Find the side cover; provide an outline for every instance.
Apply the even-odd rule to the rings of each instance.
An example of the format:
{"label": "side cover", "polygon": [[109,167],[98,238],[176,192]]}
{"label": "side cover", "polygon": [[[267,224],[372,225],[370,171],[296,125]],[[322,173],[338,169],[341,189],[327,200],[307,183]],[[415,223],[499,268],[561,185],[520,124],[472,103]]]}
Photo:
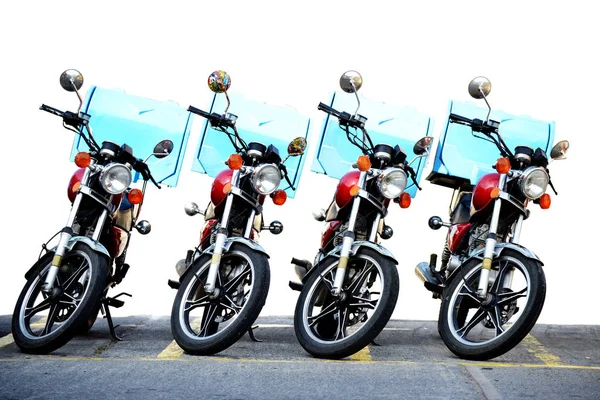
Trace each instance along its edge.
{"label": "side cover", "polygon": [[[367,99],[361,98],[361,106],[358,113],[367,117],[366,128],[374,144],[383,143],[393,146],[398,145],[406,152],[409,162],[415,156],[412,150],[416,141],[422,137],[431,135],[433,122],[430,117],[409,107],[397,107]],[[352,165],[362,153],[359,149],[348,141],[345,132],[339,126],[337,118],[325,114],[324,125],[319,138],[318,148],[311,167],[312,171],[328,175],[339,180],[344,174],[352,169]],[[338,111],[345,111],[353,114],[357,106],[355,96],[345,93],[334,93],[330,105]],[[422,158],[412,164],[417,174],[417,180],[420,181],[427,158]],[[414,198],[418,190],[410,178],[406,191]]]}
{"label": "side cover", "polygon": [[[232,105],[227,111],[238,116],[236,124],[239,135],[246,143],[253,142],[259,142],[267,146],[272,145],[278,148],[281,158],[285,159],[288,155],[287,148],[290,141],[297,137],[307,138],[310,122],[309,118],[300,114],[291,107],[278,107],[255,101],[246,99],[241,94],[234,92],[228,93]],[[228,158],[235,150],[229,139],[223,132],[213,129],[205,119],[191,170],[214,177],[226,167],[225,163]],[[290,157],[285,163],[292,184],[297,190],[306,155],[295,157]],[[223,113],[226,107],[226,97],[222,94],[214,96],[209,112]],[[293,198],[295,193],[285,180],[281,180],[280,188],[285,190],[289,198]]]}
{"label": "side cover", "polygon": [[[174,102],[162,102],[141,97],[130,95],[121,90],[115,89],[106,89],[95,86],[89,89],[82,107],[83,111],[91,115],[90,124],[96,141],[100,144],[104,141],[111,141],[119,145],[126,144],[132,148],[135,156],[144,159],[152,152],[154,147],[159,141],[167,139],[173,141],[174,149],[170,155],[160,160],[154,157],[150,157],[147,162],[153,175],[157,182],[170,186],[176,186],[180,172],[190,131],[191,123],[190,114]],[[88,146],[76,135],[71,154],[71,160],[78,151],[88,151]],[[137,181],[139,173],[135,175],[133,180]]]}
{"label": "side cover", "polygon": [[[432,171],[427,178],[431,183],[453,188],[474,186],[481,176],[494,171],[493,167],[500,154],[495,144],[473,136],[470,127],[458,124],[450,123],[447,118],[437,147]],[[535,149],[539,147],[549,154],[553,144],[555,127],[555,123],[532,119],[527,116],[516,116],[497,110],[491,110],[490,119],[501,122],[499,131],[511,152],[517,146],[524,145]],[[448,115],[452,113],[472,119],[477,118],[484,120],[489,109],[476,106],[472,103],[466,102],[450,101]]]}

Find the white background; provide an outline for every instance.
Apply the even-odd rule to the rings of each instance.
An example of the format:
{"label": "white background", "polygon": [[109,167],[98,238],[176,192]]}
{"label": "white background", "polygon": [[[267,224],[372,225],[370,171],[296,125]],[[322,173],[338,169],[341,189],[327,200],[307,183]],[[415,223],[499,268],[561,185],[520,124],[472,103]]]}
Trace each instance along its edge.
{"label": "white background", "polygon": [[[0,11],[0,126],[3,148],[0,164],[2,217],[0,299],[0,314],[10,314],[25,280],[22,275],[36,259],[42,243],[65,224],[69,209],[65,187],[75,167],[68,159],[74,135],[61,127],[60,119],[37,110],[42,102],[63,109],[77,109],[76,96],[61,89],[57,79],[64,69],[77,68],[85,75],[84,93],[91,85],[125,89],[128,93],[160,100],[175,100],[181,105],[204,106],[211,97],[205,82],[211,71],[222,68],[231,74],[234,90],[272,104],[291,105],[312,118],[315,136],[324,116],[315,107],[336,88],[340,74],[349,69],[359,70],[365,80],[360,95],[399,106],[410,105],[435,118],[434,136],[439,137],[449,99],[468,100],[467,84],[474,76],[485,75],[492,81],[493,89],[489,100],[494,108],[539,119],[556,121],[556,140],[567,139],[572,143],[567,160],[551,164],[552,178],[560,195],[552,197],[552,207],[546,212],[535,206],[523,230],[522,243],[537,253],[546,264],[547,298],[539,323],[600,323],[597,301],[599,273],[595,169],[599,142],[598,97],[598,46],[599,30],[592,2],[498,2],[424,1],[398,2],[279,1],[271,2],[90,1],[1,2]],[[134,233],[127,258],[133,269],[119,288],[134,295],[116,315],[142,314],[169,315],[175,293],[165,282],[175,276],[174,263],[198,242],[202,219],[186,217],[182,205],[191,199],[203,206],[208,202],[211,178],[189,171],[199,132],[199,122],[193,128],[179,186],[158,191],[150,186],[142,215],[152,223],[152,233],[144,237]],[[263,315],[292,315],[298,294],[286,286],[293,277],[290,256],[312,259],[319,245],[322,224],[311,219],[311,210],[329,205],[337,181],[310,171],[311,151],[297,197],[280,208],[266,204],[265,218],[282,220],[286,229],[279,237],[263,233],[261,243],[271,254],[271,288]],[[431,215],[446,217],[451,190],[425,183],[408,211],[392,207],[387,221],[396,231],[393,238],[383,243],[399,258],[400,296],[393,318],[435,320],[439,307],[412,272],[415,264],[442,250],[445,230],[431,231],[426,224]]]}

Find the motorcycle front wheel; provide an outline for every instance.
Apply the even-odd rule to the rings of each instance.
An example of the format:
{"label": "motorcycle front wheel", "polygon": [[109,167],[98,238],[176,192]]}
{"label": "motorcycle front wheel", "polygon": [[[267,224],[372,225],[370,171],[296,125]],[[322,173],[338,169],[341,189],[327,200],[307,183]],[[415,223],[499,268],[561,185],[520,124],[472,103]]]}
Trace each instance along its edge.
{"label": "motorcycle front wheel", "polygon": [[395,264],[372,249],[364,248],[349,258],[341,294],[334,298],[331,293],[339,259],[327,259],[313,268],[316,268],[304,284],[295,309],[294,322],[296,337],[304,349],[315,357],[323,358],[338,359],[350,356],[365,347],[379,335],[391,317],[397,301],[399,289],[399,278]]}
{"label": "motorcycle front wheel", "polygon": [[482,261],[476,260],[462,267],[444,291],[438,323],[438,330],[448,349],[461,358],[472,360],[487,360],[500,356],[515,347],[528,334],[535,324],[542,310],[545,298],[546,288],[545,276],[540,264],[513,250],[507,249],[493,260],[487,297],[483,300],[477,296]]}
{"label": "motorcycle front wheel", "polygon": [[211,255],[204,255],[195,261],[178,290],[171,313],[171,329],[175,340],[186,353],[197,355],[212,355],[229,347],[242,337],[251,327],[265,304],[270,284],[270,273],[268,259],[266,255],[239,244],[233,244],[228,251],[222,256],[217,277],[215,292],[209,295],[205,292],[204,288],[211,260]]}
{"label": "motorcycle front wheel", "polygon": [[78,244],[65,254],[54,285],[59,289],[53,296],[45,294],[41,289],[51,264],[52,257],[45,257],[39,267],[31,274],[20,295],[15,307],[12,320],[12,330],[14,341],[23,352],[35,354],[46,354],[59,348],[70,340],[87,324],[88,318],[98,303],[106,286],[108,277],[108,258],[94,251],[85,244]]}

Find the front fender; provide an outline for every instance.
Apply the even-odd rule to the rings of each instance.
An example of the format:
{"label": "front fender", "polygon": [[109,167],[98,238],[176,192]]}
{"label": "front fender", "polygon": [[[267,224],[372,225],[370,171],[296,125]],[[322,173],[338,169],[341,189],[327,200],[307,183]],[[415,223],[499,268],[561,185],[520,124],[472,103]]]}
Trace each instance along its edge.
{"label": "front fender", "polygon": [[[237,243],[241,244],[251,249],[251,250],[259,252],[263,254],[268,258],[270,258],[268,253],[264,249],[263,247],[256,242],[250,239],[243,237],[229,237],[225,239],[224,246],[224,253],[230,250],[231,244]],[[186,269],[180,277],[178,282],[182,282],[185,278],[190,270],[192,265],[197,259],[206,254],[213,254],[215,245],[213,244],[200,253],[197,248],[193,256],[192,260]]]}
{"label": "front fender", "polygon": [[[378,244],[368,241],[355,241],[352,246],[350,252],[351,256],[356,254],[361,248],[366,247],[374,250],[381,254],[382,256],[391,261],[396,265],[398,264],[396,259],[390,251],[384,247]],[[302,280],[303,284],[318,268],[316,268],[317,264],[322,262],[328,258],[339,258],[341,253],[342,243],[333,249],[326,255],[317,259],[312,269],[306,274]]]}
{"label": "front fender", "polygon": [[[497,243],[494,249],[494,257],[500,256],[503,251],[507,249],[513,250],[520,253],[525,257],[530,259],[538,263],[543,267],[544,264],[537,255],[530,250],[520,245],[514,243],[506,242],[500,242],[502,243]],[[483,260],[483,254],[485,249],[483,248],[471,254],[461,265],[465,265],[473,260]],[[453,277],[460,269],[460,267],[454,270],[448,278],[447,281],[450,281]]]}
{"label": "front fender", "polygon": [[[73,236],[69,241],[67,245],[68,251],[71,251],[76,244],[81,242],[85,244],[93,250],[103,254],[110,258],[109,252],[107,250],[101,243],[95,241],[88,237],[82,236]],[[25,274],[25,278],[28,279],[35,270],[47,260],[47,263],[51,261],[56,248],[56,246],[51,249],[35,263],[32,266]]]}

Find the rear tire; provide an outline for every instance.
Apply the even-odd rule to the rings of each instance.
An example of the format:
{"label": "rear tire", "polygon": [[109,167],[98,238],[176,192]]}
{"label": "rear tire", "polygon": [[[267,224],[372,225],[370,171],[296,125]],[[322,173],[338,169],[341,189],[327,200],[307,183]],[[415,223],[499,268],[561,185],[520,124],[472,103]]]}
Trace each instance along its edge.
{"label": "rear tire", "polygon": [[[525,257],[517,251],[506,249],[492,262],[492,273],[496,270],[496,277],[487,292],[491,295],[489,304],[483,303],[476,296],[481,266],[481,260],[475,260],[462,268],[452,280],[444,292],[438,323],[438,330],[447,347],[456,355],[462,358],[472,360],[488,360],[499,356],[511,350],[531,331],[539,316],[544,304],[546,289],[545,275],[541,266],[538,262]],[[514,273],[511,287],[505,287],[506,273],[512,269]]]}
{"label": "rear tire", "polygon": [[[216,284],[219,294],[212,298],[203,290],[212,255],[204,255],[194,262],[191,269],[182,282],[174,301],[171,316],[171,329],[175,340],[186,353],[197,355],[211,355],[224,350],[236,342],[249,330],[264,306],[268,293],[270,281],[270,273],[268,259],[265,254],[255,251],[244,245],[234,243],[222,257]],[[192,312],[201,308],[202,312],[194,316]]]}
{"label": "rear tire", "polygon": [[83,328],[105,289],[108,277],[108,258],[94,251],[87,245],[79,243],[64,255],[55,285],[60,284],[65,293],[52,299],[44,294],[41,289],[51,262],[50,257],[31,274],[20,295],[15,307],[12,320],[12,330],[14,341],[23,352],[34,354],[46,354],[59,348],[68,342]]}

